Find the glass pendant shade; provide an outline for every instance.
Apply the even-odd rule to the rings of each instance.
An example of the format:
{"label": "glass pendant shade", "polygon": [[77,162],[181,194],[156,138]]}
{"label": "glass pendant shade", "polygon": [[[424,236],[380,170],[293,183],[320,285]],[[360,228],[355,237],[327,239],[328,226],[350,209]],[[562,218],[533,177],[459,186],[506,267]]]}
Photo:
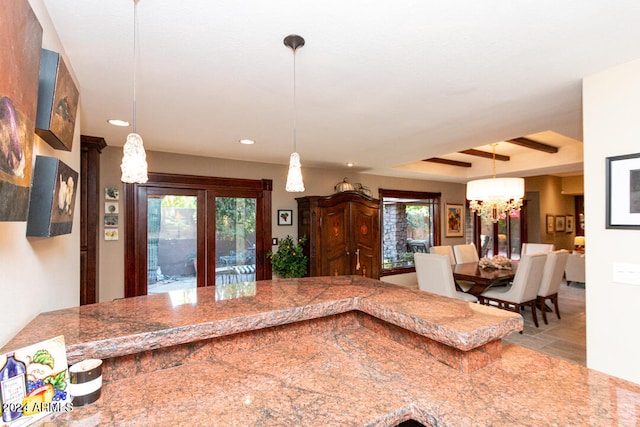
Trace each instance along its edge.
{"label": "glass pendant shade", "polygon": [[504,218],[513,212],[519,210],[522,205],[522,199],[524,195],[524,179],[520,178],[493,178],[470,181],[467,185],[467,191],[466,196],[470,203],[470,208],[478,214],[485,218],[489,219],[493,222],[497,222],[500,218]]}
{"label": "glass pendant shade", "polygon": [[142,137],[136,133],[132,133],[127,136],[126,142],[123,148],[123,157],[121,167],[122,174],[121,181],[127,183],[146,183],[148,179],[147,172],[146,154],[144,149]]}
{"label": "glass pendant shade", "polygon": [[302,176],[300,158],[297,152],[293,152],[290,157],[290,161],[286,184],[286,192],[304,192],[305,189]]}

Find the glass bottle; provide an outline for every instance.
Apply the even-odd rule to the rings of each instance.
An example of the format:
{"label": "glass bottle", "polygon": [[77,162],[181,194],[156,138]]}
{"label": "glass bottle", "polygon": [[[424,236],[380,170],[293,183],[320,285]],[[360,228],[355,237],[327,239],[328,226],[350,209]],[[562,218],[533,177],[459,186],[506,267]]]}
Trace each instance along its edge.
{"label": "glass bottle", "polygon": [[14,358],[14,353],[8,353],[6,364],[0,371],[0,394],[2,405],[2,420],[7,423],[19,418],[23,415],[21,406],[23,398],[26,396],[27,387],[26,376],[26,365],[22,362]]}

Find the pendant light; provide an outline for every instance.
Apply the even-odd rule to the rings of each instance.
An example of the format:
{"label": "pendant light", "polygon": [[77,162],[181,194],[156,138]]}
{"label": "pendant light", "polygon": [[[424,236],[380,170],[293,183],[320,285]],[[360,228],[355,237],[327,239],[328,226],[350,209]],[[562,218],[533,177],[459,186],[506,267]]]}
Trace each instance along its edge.
{"label": "pendant light", "polygon": [[485,219],[489,219],[494,223],[520,209],[522,205],[522,199],[524,195],[524,178],[496,178],[495,147],[498,144],[492,144],[493,150],[493,178],[489,179],[474,180],[467,183],[466,197],[470,202],[470,209]]}
{"label": "pendant light", "polygon": [[146,183],[148,179],[147,170],[146,154],[144,149],[142,137],[136,133],[136,77],[137,55],[136,43],[137,33],[137,4],[139,0],[133,0],[134,6],[134,20],[133,55],[133,132],[128,135],[123,148],[123,155],[121,167],[122,174],[121,181],[127,183]]}
{"label": "pendant light", "polygon": [[290,35],[284,38],[284,45],[292,49],[293,53],[293,151],[290,157],[290,161],[286,184],[286,192],[304,192],[305,190],[301,169],[300,157],[296,150],[296,115],[297,111],[296,98],[296,77],[295,54],[298,47],[304,46],[305,41],[300,35]]}

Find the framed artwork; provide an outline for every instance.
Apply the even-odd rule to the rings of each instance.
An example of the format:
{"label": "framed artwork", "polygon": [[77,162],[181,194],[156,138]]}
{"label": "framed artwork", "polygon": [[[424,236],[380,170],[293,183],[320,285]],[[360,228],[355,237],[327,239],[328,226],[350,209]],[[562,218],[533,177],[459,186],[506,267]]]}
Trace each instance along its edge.
{"label": "framed artwork", "polygon": [[108,241],[118,240],[119,238],[118,230],[119,229],[116,228],[112,229],[105,229],[104,232],[104,239]]}
{"label": "framed artwork", "polygon": [[552,234],[554,232],[555,228],[555,218],[553,215],[547,214],[546,217],[546,229],[548,234]]}
{"label": "framed artwork", "polygon": [[566,216],[558,215],[559,216],[555,216],[555,231],[557,232],[561,232],[565,231],[566,225]]}
{"label": "framed artwork", "polygon": [[118,226],[119,224],[118,216],[116,215],[105,215],[104,218],[104,227],[107,228],[113,228]]}
{"label": "framed artwork", "polygon": [[71,233],[72,227],[77,189],[78,173],[67,165],[56,158],[43,156],[36,157],[26,235],[33,237],[48,237]]}
{"label": "framed artwork", "polygon": [[445,237],[464,237],[464,206],[460,204],[446,204],[445,209],[446,230]]}
{"label": "framed artwork", "polygon": [[105,202],[105,209],[104,213],[107,214],[114,215],[119,213],[119,206],[118,202]]}
{"label": "framed artwork", "polygon": [[112,200],[117,201],[115,200],[119,200],[119,190],[115,188],[111,187],[107,187],[106,189],[105,187],[105,200],[107,201]]}
{"label": "framed artwork", "polygon": [[0,36],[0,53],[3,65],[0,74],[0,221],[27,221],[32,175],[34,138],[38,93],[38,78],[43,30],[27,0],[16,0],[0,8],[0,21],[2,25],[2,36]]}
{"label": "framed artwork", "polygon": [[631,229],[640,229],[640,153],[625,155],[606,158],[606,228]]}
{"label": "framed artwork", "polygon": [[574,215],[567,215],[566,218],[566,224],[565,222],[566,228],[566,232],[569,233],[573,233],[574,231],[575,226],[574,225]]}
{"label": "framed artwork", "polygon": [[39,77],[38,103],[35,132],[50,145],[56,149],[71,151],[72,148],[79,94],[74,82],[60,54],[42,48]]}
{"label": "framed artwork", "polygon": [[278,225],[281,226],[292,226],[293,211],[294,210],[278,210]]}

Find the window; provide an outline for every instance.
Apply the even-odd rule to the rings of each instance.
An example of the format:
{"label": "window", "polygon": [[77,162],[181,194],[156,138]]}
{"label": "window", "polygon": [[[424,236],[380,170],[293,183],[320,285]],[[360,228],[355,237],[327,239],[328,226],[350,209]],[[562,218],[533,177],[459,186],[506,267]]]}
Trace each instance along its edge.
{"label": "window", "polygon": [[428,252],[429,247],[440,245],[440,193],[434,193],[379,189],[379,197],[382,202],[382,274],[402,272],[408,269],[413,269],[413,257],[415,252]]}
{"label": "window", "polygon": [[521,209],[508,216],[503,216],[495,224],[490,220],[480,217],[467,208],[467,236],[473,236],[473,241],[480,250],[479,257],[491,257],[495,255],[501,255],[513,259],[519,259],[522,242],[526,240],[526,199]]}

